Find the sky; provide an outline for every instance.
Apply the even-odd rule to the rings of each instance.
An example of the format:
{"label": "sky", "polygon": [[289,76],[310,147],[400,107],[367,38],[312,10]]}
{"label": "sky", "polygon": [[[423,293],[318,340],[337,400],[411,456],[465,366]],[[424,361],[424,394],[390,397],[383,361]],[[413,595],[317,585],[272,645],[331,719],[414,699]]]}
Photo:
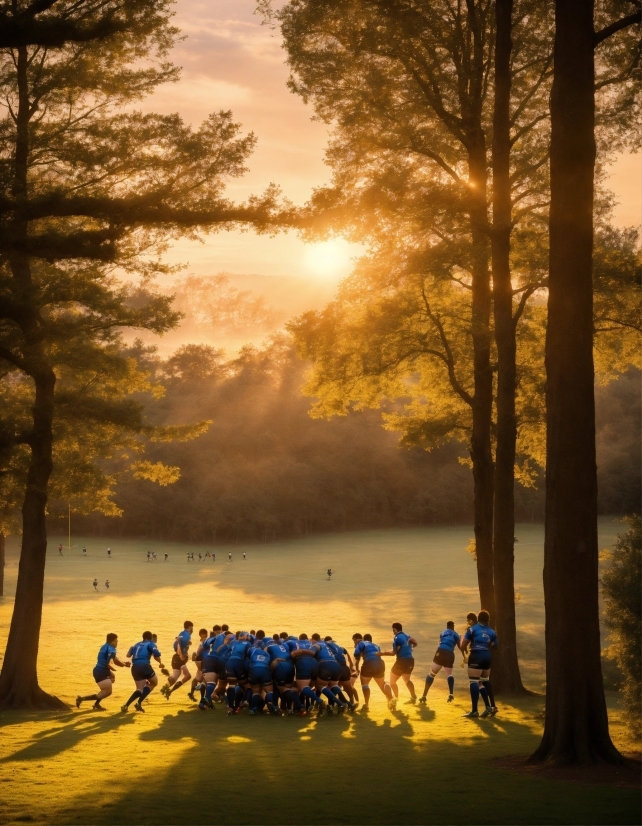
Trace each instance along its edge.
{"label": "sky", "polygon": [[[177,0],[175,22],[186,38],[175,47],[172,60],[183,69],[180,82],[164,86],[146,101],[145,109],[167,113],[178,111],[187,122],[197,125],[211,112],[229,108],[246,131],[253,131],[258,139],[258,146],[249,161],[249,173],[229,186],[228,194],[235,199],[244,200],[250,193],[260,193],[271,182],[277,182],[285,195],[297,204],[304,204],[313,189],[329,181],[330,171],[323,161],[328,134],[327,126],[312,120],[313,111],[286,88],[288,72],[278,33],[261,24],[261,18],[254,14],[255,0]],[[361,247],[338,240],[315,245],[305,244],[292,232],[272,238],[237,231],[206,236],[202,242],[179,241],[167,255],[168,262],[187,264],[186,272],[207,275],[223,271],[242,274],[285,275],[335,280],[349,273],[351,258],[359,254]],[[639,224],[642,218],[642,155],[623,155],[613,164],[610,185],[618,201],[614,217],[618,225]]]}

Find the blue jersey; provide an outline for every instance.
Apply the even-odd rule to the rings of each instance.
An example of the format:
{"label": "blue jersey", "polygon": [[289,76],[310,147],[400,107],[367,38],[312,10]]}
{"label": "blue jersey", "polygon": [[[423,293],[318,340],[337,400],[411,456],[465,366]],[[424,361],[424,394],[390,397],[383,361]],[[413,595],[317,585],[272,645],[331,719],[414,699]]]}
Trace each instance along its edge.
{"label": "blue jersey", "polygon": [[277,659],[283,660],[289,662],[291,662],[290,650],[284,645],[273,642],[265,649],[270,658],[270,663]]}
{"label": "blue jersey", "polygon": [[492,644],[496,649],[497,645],[497,636],[494,630],[488,626],[478,623],[467,629],[464,639],[471,641],[471,650],[479,650],[490,651]]}
{"label": "blue jersey", "polygon": [[105,643],[99,650],[98,654],[96,668],[109,668],[110,661],[116,656],[116,649],[111,644]]}
{"label": "blue jersey", "polygon": [[248,640],[240,640],[234,639],[229,644],[230,653],[229,656],[229,660],[244,660],[248,651],[251,647],[251,642]]}
{"label": "blue jersey", "polygon": [[229,643],[225,643],[225,639],[229,637],[229,633],[222,633],[216,636],[214,655],[218,658],[221,663],[225,663],[231,654],[231,643],[236,640],[232,639]]}
{"label": "blue jersey", "polygon": [[393,638],[393,649],[398,659],[407,658],[413,658],[413,648],[410,642],[410,635],[400,632]]}
{"label": "blue jersey", "polygon": [[129,650],[127,656],[132,658],[132,663],[137,664],[149,664],[153,655],[159,659],[160,659],[160,653],[154,642],[144,640],[132,646]]}
{"label": "blue jersey", "polygon": [[291,653],[298,648],[298,642],[297,638],[290,636],[286,640],[282,640],[281,644],[285,645]]}
{"label": "blue jersey", "polygon": [[256,639],[254,643],[254,647],[264,651],[269,643],[270,644],[273,641],[265,637],[260,639]]}
{"label": "blue jersey", "polygon": [[382,650],[379,646],[371,642],[362,640],[357,645],[354,653],[355,657],[362,656],[364,661],[371,660],[379,660],[380,658],[377,654]]}
{"label": "blue jersey", "polygon": [[454,652],[456,646],[458,646],[460,642],[460,635],[455,631],[451,629],[447,629],[440,634],[440,636],[438,648],[452,652]]}
{"label": "blue jersey", "polygon": [[173,645],[174,651],[178,653],[180,648],[180,652],[183,656],[187,656],[189,647],[191,640],[191,633],[185,629],[181,632],[179,634]]}
{"label": "blue jersey", "polygon": [[333,653],[337,662],[344,666],[347,665],[345,656],[347,652],[345,648],[344,648],[339,645],[334,641],[328,641],[327,646]]}
{"label": "blue jersey", "polygon": [[216,656],[216,649],[218,648],[217,641],[219,635],[206,638],[201,644],[203,657],[212,657]]}
{"label": "blue jersey", "polygon": [[316,641],[314,645],[316,649],[315,654],[316,659],[320,662],[323,661],[336,661],[335,655],[328,645],[325,641]]}
{"label": "blue jersey", "polygon": [[270,656],[266,652],[259,648],[254,647],[250,649],[249,656],[249,661],[250,667],[258,667],[262,666],[269,667],[270,663]]}

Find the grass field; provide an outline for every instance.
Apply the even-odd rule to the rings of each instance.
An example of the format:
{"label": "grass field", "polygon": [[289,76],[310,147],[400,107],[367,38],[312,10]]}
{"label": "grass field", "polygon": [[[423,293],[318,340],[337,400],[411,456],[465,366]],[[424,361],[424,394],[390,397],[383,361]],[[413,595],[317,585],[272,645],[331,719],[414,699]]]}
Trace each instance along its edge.
{"label": "grass field", "polygon": [[[404,688],[397,713],[391,713],[374,684],[371,714],[313,720],[224,716],[219,705],[215,712],[198,713],[181,690],[168,702],[155,691],[144,715],[117,711],[134,686],[126,670],[119,670],[107,713],[93,713],[86,707],[56,715],[1,714],[0,718],[0,822],[92,823],[307,823],[493,823],[627,824],[640,822],[639,793],[634,789],[525,776],[493,765],[492,758],[532,752],[541,732],[542,697],[501,705],[500,716],[489,721],[462,720],[469,701],[464,669],[456,668],[455,704],[446,705],[445,679],[436,680],[426,708],[404,706]],[[471,530],[455,527],[350,533],[256,546],[216,547],[217,561],[186,563],[186,552],[203,553],[211,548],[152,542],[72,538],[73,550],[57,555],[58,536],[50,539],[39,673],[42,686],[71,704],[77,693],[91,693],[94,657],[108,630],[119,633],[121,654],[148,628],[156,633],[164,656],[186,618],[198,627],[226,621],[233,627],[328,633],[346,645],[354,631],[370,631],[378,642],[390,645],[390,624],[398,619],[417,639],[415,683],[421,686],[445,620],[452,619],[463,629],[465,613],[477,605],[474,564],[466,549]],[[537,692],[543,688],[542,527],[519,525],[516,558],[519,639],[526,683]],[[618,716],[616,696],[611,696],[612,734],[621,747],[631,747]],[[11,596],[0,599],[0,650],[4,649],[12,605]],[[17,571],[17,541],[8,543],[7,593],[12,595]],[[610,545],[621,526],[604,519],[601,525],[601,548]],[[146,563],[147,549],[157,551],[157,562]],[[329,583],[324,575],[328,566],[337,572]],[[100,594],[92,591],[93,576],[99,578]],[[107,577],[113,592],[104,592]]]}

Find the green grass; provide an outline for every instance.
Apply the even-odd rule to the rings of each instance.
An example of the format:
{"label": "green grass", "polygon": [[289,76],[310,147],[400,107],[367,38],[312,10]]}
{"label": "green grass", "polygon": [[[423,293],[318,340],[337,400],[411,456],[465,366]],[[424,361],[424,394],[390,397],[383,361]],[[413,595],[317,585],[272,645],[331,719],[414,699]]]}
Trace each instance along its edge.
{"label": "green grass", "polygon": [[[639,795],[635,790],[526,776],[495,767],[492,757],[530,754],[541,736],[541,696],[501,706],[501,716],[489,721],[466,721],[460,717],[467,707],[466,671],[456,668],[456,703],[447,706],[444,679],[437,678],[426,710],[402,705],[393,715],[374,686],[371,715],[315,720],[227,717],[220,711],[199,714],[180,691],[168,703],[155,691],[144,715],[120,715],[117,710],[132,689],[131,677],[122,669],[104,715],[83,710],[56,715],[32,715],[4,712],[0,717],[0,823],[383,823],[640,823]],[[389,645],[391,623],[398,619],[418,639],[416,684],[421,685],[444,623],[450,618],[463,628],[465,613],[476,605],[475,566],[465,549],[471,532],[463,527],[344,533],[259,546],[217,547],[217,562],[186,563],[185,553],[206,548],[162,543],[74,538],[72,551],[57,557],[58,536],[51,538],[39,669],[41,684],[71,704],[76,693],[90,693],[95,653],[109,630],[119,632],[121,654],[148,628],[158,634],[160,651],[165,654],[185,618],[200,626],[224,621],[235,627],[328,633],[347,644],[353,631],[371,631],[376,641]],[[542,527],[520,524],[516,554],[519,631],[526,683],[536,691],[543,687]],[[613,737],[623,747],[628,745],[614,697],[610,697]],[[4,647],[12,600],[0,601],[0,646]],[[8,593],[15,586],[17,555],[14,541],[9,550]],[[620,526],[606,521],[601,524],[601,548],[611,543]],[[148,547],[159,554],[156,563],[145,562]],[[92,577],[99,578],[101,593],[92,592]],[[324,577],[327,566],[337,570],[331,582]],[[83,543],[88,544],[88,558],[80,556]],[[114,592],[103,592],[107,576]],[[110,544],[114,558],[105,557]]]}

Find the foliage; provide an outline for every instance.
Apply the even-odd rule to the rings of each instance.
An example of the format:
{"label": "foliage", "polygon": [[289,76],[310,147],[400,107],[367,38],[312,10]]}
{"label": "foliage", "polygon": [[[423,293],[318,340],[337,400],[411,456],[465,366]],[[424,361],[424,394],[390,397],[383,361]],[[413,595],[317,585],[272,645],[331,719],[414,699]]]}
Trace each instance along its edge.
{"label": "foliage", "polygon": [[624,675],[622,690],[624,703],[629,723],[633,732],[639,737],[642,732],[642,599],[640,588],[642,577],[642,519],[639,514],[626,518],[630,528],[618,537],[613,549],[602,554],[608,562],[601,578],[604,601],[604,621],[610,632],[609,653],[617,662]]}

